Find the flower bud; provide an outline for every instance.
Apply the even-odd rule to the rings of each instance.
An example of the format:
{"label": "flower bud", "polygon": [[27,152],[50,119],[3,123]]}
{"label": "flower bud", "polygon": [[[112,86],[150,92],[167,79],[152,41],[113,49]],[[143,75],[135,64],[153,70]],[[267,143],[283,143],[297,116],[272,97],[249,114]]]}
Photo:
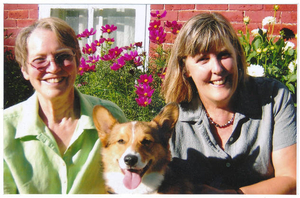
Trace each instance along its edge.
{"label": "flower bud", "polygon": [[245,16],[243,19],[245,25],[248,25],[250,21],[250,20],[249,16]]}

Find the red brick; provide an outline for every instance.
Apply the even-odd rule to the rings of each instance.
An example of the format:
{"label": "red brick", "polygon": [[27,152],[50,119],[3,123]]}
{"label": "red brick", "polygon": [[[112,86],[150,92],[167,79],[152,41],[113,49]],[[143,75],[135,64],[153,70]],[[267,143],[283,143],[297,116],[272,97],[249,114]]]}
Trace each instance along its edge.
{"label": "red brick", "polygon": [[[245,16],[249,16],[250,18],[250,24],[251,22],[254,23],[261,23],[264,18],[268,16],[274,16],[274,12],[270,11],[247,11],[246,13],[245,11]],[[278,13],[276,13],[276,22],[278,22],[280,18],[280,14]]]}
{"label": "red brick", "polygon": [[164,4],[152,4],[151,6],[151,10],[160,10],[164,9]]}
{"label": "red brick", "polygon": [[12,10],[17,8],[17,4],[4,4],[4,10]]}
{"label": "red brick", "polygon": [[223,12],[218,12],[221,14],[225,17],[231,22],[243,22],[243,12],[241,11],[227,11]]}
{"label": "red brick", "polygon": [[23,27],[21,28],[26,27],[32,24],[35,20],[28,19],[30,20],[17,20],[17,26],[19,27]]}
{"label": "red brick", "polygon": [[29,18],[32,19],[38,19],[38,14],[39,16],[38,10],[29,10]]}
{"label": "red brick", "polygon": [[281,21],[283,23],[297,23],[297,12],[289,11],[284,11],[286,12],[282,12],[282,16]]}
{"label": "red brick", "polygon": [[192,17],[196,15],[205,12],[203,11],[179,11],[178,16],[178,20],[181,21],[186,21]]}
{"label": "red brick", "polygon": [[178,19],[178,11],[172,11],[168,10],[167,13],[166,17],[162,18],[162,21],[175,21],[173,20],[177,21]]}
{"label": "red brick", "polygon": [[17,20],[4,20],[4,27],[17,27]]}
{"label": "red brick", "polygon": [[20,9],[38,9],[38,4],[17,4],[17,8]]}
{"label": "red brick", "polygon": [[196,10],[210,10],[208,11],[217,10],[228,10],[228,4],[197,4],[196,6]]}
{"label": "red brick", "polygon": [[4,13],[4,19],[7,19],[8,17],[8,11],[4,10],[3,15]]}
{"label": "red brick", "polygon": [[230,4],[229,6],[229,10],[240,10],[245,11],[252,10],[250,11],[257,10],[261,10],[263,9],[263,5],[255,4]]}
{"label": "red brick", "polygon": [[24,19],[28,18],[28,10],[10,10],[8,14],[9,18],[16,19]]}
{"label": "red brick", "polygon": [[191,10],[195,9],[195,4],[166,4],[165,7],[166,10]]}
{"label": "red brick", "polygon": [[[297,4],[277,4],[279,7],[278,11],[297,11]],[[268,11],[272,10],[273,12],[274,6],[276,4],[269,4],[271,5],[267,4],[269,5],[264,5],[264,10],[270,10]]]}

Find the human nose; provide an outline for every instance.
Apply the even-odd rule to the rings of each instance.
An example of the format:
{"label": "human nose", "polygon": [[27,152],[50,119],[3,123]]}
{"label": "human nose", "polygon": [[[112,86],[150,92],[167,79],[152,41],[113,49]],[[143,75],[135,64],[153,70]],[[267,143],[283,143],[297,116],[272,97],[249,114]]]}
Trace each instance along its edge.
{"label": "human nose", "polygon": [[220,60],[216,57],[211,57],[211,67],[212,73],[219,74],[221,74],[223,71],[223,66],[221,60]]}
{"label": "human nose", "polygon": [[49,64],[48,62],[48,68],[47,66],[46,71],[51,72],[53,73],[54,71],[54,73],[61,70],[61,66],[56,62],[54,58],[52,58],[48,60]]}

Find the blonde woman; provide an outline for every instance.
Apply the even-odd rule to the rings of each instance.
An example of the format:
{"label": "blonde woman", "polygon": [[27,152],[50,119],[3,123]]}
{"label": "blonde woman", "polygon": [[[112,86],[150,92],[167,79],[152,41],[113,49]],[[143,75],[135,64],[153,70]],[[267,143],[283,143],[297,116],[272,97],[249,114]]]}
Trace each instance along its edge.
{"label": "blonde woman", "polygon": [[265,78],[254,78],[247,76],[245,58],[242,47],[234,30],[228,21],[219,13],[204,13],[193,17],[187,21],[176,38],[167,67],[167,72],[163,86],[163,94],[167,102],[176,102],[180,104],[180,115],[171,142],[171,148],[173,159],[172,167],[178,172],[187,176],[196,184],[201,186],[194,193],[233,193],[256,194],[294,194],[296,190],[296,117],[292,99],[288,89],[277,81]]}

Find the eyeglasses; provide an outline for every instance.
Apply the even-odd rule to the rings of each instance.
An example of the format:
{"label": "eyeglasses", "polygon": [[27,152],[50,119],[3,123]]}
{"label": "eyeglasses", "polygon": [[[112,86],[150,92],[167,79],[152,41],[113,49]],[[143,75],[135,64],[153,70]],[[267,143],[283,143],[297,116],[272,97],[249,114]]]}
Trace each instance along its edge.
{"label": "eyeglasses", "polygon": [[[68,66],[72,63],[74,59],[73,59],[76,54],[72,51],[68,52],[63,52],[59,53],[54,56],[54,61],[57,65],[62,66]],[[40,57],[35,59],[30,63],[29,64],[33,67],[39,70],[44,70],[50,63],[52,61],[46,58]]]}

